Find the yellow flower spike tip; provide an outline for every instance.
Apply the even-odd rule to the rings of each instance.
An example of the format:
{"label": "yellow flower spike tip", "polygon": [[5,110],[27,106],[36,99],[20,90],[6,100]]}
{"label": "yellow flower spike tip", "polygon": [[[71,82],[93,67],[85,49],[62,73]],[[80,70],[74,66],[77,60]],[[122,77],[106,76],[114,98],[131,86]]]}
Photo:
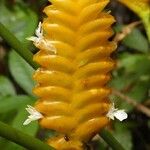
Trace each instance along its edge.
{"label": "yellow flower spike tip", "polygon": [[51,0],[52,4],[44,9],[47,17],[39,28],[42,28],[36,30],[36,37],[32,37],[30,40],[34,41],[34,44],[41,50],[36,54],[34,56],[33,60],[42,66],[35,72],[33,78],[39,84],[32,90],[39,98],[38,102],[35,105],[35,109],[42,114],[43,117],[38,121],[43,128],[51,129],[57,131],[59,135],[48,140],[48,144],[49,144],[58,150],[83,150],[87,142],[109,123],[109,117],[106,116],[111,106],[112,105],[108,99],[108,95],[110,94],[110,89],[106,87],[106,83],[110,80],[110,72],[115,66],[115,62],[110,58],[110,54],[116,49],[116,43],[107,40],[112,36],[113,32],[111,26],[115,21],[113,17],[110,14],[103,11],[104,7],[108,4],[109,0]]}
{"label": "yellow flower spike tip", "polygon": [[142,20],[145,26],[145,28],[150,42],[150,0],[118,0],[119,2],[125,5],[137,14]]}

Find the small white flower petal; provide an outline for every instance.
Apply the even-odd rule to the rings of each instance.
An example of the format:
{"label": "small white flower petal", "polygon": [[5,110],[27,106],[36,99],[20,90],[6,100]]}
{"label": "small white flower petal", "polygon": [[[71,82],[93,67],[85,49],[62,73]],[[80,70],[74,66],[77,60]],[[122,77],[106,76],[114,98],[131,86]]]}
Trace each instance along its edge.
{"label": "small white flower petal", "polygon": [[29,114],[33,115],[36,111],[37,110],[33,107],[29,105],[28,104],[26,109]]}
{"label": "small white flower petal", "polygon": [[26,119],[23,124],[24,126],[30,124],[31,123],[31,119]]}
{"label": "small white flower petal", "polygon": [[128,115],[127,114],[124,110],[119,110],[115,112],[114,111],[114,115],[118,120],[122,121],[126,119],[127,119]]}
{"label": "small white flower petal", "polygon": [[112,112],[108,112],[106,116],[111,119],[114,120],[114,114]]}
{"label": "small white flower petal", "polygon": [[107,117],[113,120],[115,119],[113,118],[116,118],[121,121],[124,121],[122,120],[127,119],[128,116],[126,112],[124,111],[126,110],[118,110],[118,109],[114,107],[114,103],[113,103],[110,109],[106,115]]}
{"label": "small white flower petal", "polygon": [[37,36],[33,36],[26,38],[27,40],[32,41],[37,45],[38,45],[40,41],[44,39],[43,34],[42,25],[40,21],[37,29],[36,28],[35,35]]}
{"label": "small white flower petal", "polygon": [[42,23],[40,21],[38,27],[36,30],[35,35],[38,37],[43,37],[43,36]]}
{"label": "small white flower petal", "polygon": [[36,40],[37,42],[37,37],[33,36],[26,38],[27,40],[35,42]]}
{"label": "small white flower petal", "polygon": [[39,112],[33,107],[29,105],[28,104],[26,109],[29,114],[30,114],[23,124],[24,125],[28,125],[30,122],[38,120],[44,117],[43,116],[40,112]]}
{"label": "small white flower petal", "polygon": [[36,28],[35,35],[37,36],[33,36],[26,38],[26,39],[30,41],[33,41],[34,45],[39,48],[41,48],[54,53],[55,54],[57,54],[57,50],[53,44],[51,43],[52,42],[44,38],[43,33],[42,24],[40,21],[37,30]]}

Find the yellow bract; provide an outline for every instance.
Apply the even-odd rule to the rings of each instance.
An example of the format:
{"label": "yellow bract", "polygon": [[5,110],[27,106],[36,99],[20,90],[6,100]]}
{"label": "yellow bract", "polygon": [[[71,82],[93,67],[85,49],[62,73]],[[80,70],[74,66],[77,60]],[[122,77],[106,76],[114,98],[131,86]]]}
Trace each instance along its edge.
{"label": "yellow bract", "polygon": [[150,0],[117,0],[127,6],[129,8],[137,14],[142,20],[145,26],[146,30],[146,31],[150,42]]}
{"label": "yellow bract", "polygon": [[[45,8],[44,12],[46,13],[47,17],[42,24],[43,32],[42,41],[37,45],[40,50],[37,54],[34,55],[34,61],[41,65],[41,68],[36,71],[33,77],[38,83],[38,84],[33,91],[39,98],[39,99],[35,106],[36,110],[42,113],[43,117],[40,121],[40,125],[44,128],[55,130],[60,136],[49,139],[48,143],[59,150],[80,150],[84,149],[85,144],[104,127],[109,123],[109,118],[106,116],[110,108],[111,104],[108,98],[110,91],[106,86],[106,84],[110,79],[110,71],[115,67],[115,63],[110,57],[111,53],[116,49],[116,44],[107,40],[112,36],[113,32],[111,26],[116,20],[108,13],[102,11],[109,1],[107,0],[51,0],[52,4]],[[55,47],[56,53],[51,50],[52,46],[48,46],[45,42],[49,43]]]}

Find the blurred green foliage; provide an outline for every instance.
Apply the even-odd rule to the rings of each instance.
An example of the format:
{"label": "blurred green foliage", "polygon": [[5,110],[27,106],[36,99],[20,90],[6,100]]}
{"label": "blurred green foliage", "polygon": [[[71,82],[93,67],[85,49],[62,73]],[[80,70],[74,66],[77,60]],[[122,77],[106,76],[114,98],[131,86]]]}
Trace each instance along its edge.
{"label": "blurred green foliage", "polygon": [[[0,120],[3,121],[20,130],[31,135],[36,136],[38,132],[42,132],[38,128],[37,122],[32,123],[26,127],[22,125],[28,114],[25,110],[26,104],[33,104],[36,99],[32,93],[32,89],[35,84],[32,79],[33,70],[20,56],[4,43],[1,40],[1,47],[3,46],[5,57],[1,58],[0,65],[7,71],[0,71]],[[112,74],[113,78],[110,84],[111,87],[120,91],[126,95],[130,97],[135,99],[139,103],[144,103],[148,101],[150,94],[150,44],[146,36],[144,28],[145,27],[141,26],[134,29],[129,35],[125,37],[121,43],[115,56],[117,60],[117,68]],[[17,37],[21,41],[28,46],[29,50],[31,49],[32,45],[25,38],[33,35],[38,23],[39,18],[38,14],[42,15],[41,9],[47,2],[46,0],[40,1],[29,1],[18,0],[14,1],[8,0],[0,0],[0,9],[1,13],[0,17],[0,21],[10,29]],[[115,95],[112,95],[111,98],[117,104],[119,108],[123,108],[129,113],[129,117],[124,123],[116,121],[112,124],[111,128],[114,135],[123,145],[126,150],[133,150],[131,149],[140,150],[149,150],[150,146],[149,142],[150,136],[143,134],[142,131],[146,132],[150,132],[149,118],[137,111],[134,107]],[[3,150],[23,150],[24,148],[8,141],[0,137],[0,148],[3,148]],[[98,145],[96,149],[106,150],[108,147],[104,141],[99,141]],[[124,27],[123,21],[122,24],[118,24],[114,25],[115,32],[118,32]],[[145,143],[138,141],[134,134],[140,135],[144,139]],[[119,3],[115,3],[116,7],[119,7]],[[141,130],[138,129],[143,127],[145,129]],[[110,7],[111,10],[111,4]]]}
{"label": "blurred green foliage", "polygon": [[[0,120],[5,122],[11,125],[17,129],[21,130],[24,132],[34,136],[36,135],[38,128],[38,126],[36,122],[32,123],[28,126],[23,126],[23,121],[27,118],[28,114],[25,109],[26,106],[30,104],[31,106],[34,101],[35,101],[35,97],[32,94],[32,89],[34,85],[32,78],[33,69],[17,54],[12,50],[10,49],[6,59],[8,60],[7,66],[9,71],[5,76],[3,75],[0,76]],[[33,35],[35,30],[38,23],[38,19],[37,15],[27,4],[22,1],[18,1],[10,6],[8,1],[3,0],[1,1],[0,2],[0,11],[1,9],[0,21],[9,29],[14,33],[19,40],[28,46],[30,44],[29,43],[25,38],[30,36]],[[0,148],[4,147],[3,148],[3,150],[23,150],[24,148],[8,141],[0,137]],[[18,89],[21,88],[19,89],[26,91],[20,93],[20,90],[16,91],[15,84],[19,85]],[[11,82],[14,81],[13,83]]]}

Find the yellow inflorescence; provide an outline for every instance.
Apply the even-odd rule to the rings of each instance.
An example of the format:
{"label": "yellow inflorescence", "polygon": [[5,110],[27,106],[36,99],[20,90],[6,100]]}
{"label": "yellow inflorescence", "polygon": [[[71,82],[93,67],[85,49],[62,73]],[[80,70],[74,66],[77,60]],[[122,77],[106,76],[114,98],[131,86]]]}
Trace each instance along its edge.
{"label": "yellow inflorescence", "polygon": [[41,68],[36,71],[33,77],[38,84],[33,91],[39,98],[39,99],[35,106],[38,111],[42,113],[44,117],[40,121],[40,125],[44,128],[55,130],[60,134],[58,136],[48,140],[48,143],[59,150],[80,150],[84,149],[84,143],[86,143],[104,127],[108,124],[109,120],[106,115],[110,108],[110,104],[108,97],[110,89],[106,87],[106,83],[110,80],[110,72],[114,67],[114,61],[110,58],[110,54],[115,50],[116,44],[107,40],[112,36],[113,32],[111,28],[112,23],[116,20],[108,13],[102,11],[109,1],[110,0],[51,0],[52,4],[45,8],[44,12],[46,13],[47,17],[42,24],[42,27],[44,31],[44,36],[45,40],[53,45],[56,49],[55,53],[47,46],[46,48],[44,44],[39,45],[40,51],[34,55],[34,61],[41,65]]}

